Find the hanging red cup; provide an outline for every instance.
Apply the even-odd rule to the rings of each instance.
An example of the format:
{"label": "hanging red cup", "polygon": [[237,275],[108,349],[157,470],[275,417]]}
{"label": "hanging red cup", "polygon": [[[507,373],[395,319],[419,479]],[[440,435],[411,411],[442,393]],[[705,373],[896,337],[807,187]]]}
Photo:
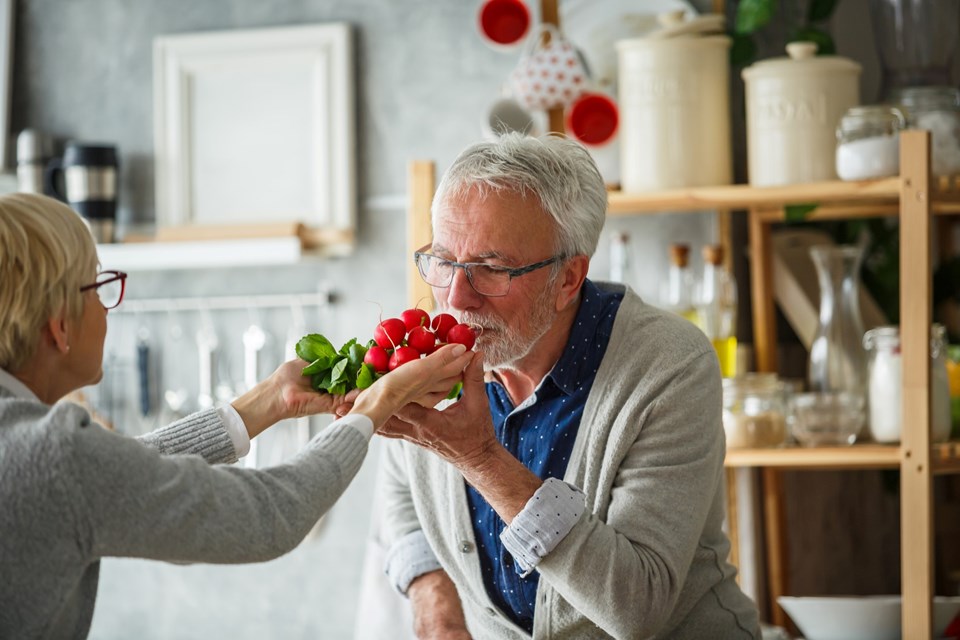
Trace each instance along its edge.
{"label": "hanging red cup", "polygon": [[619,119],[617,106],[611,98],[602,93],[589,92],[582,94],[569,105],[566,115],[566,125],[567,133],[583,144],[596,146],[604,144],[612,140],[617,130]]}
{"label": "hanging red cup", "polygon": [[532,20],[530,12],[524,0],[484,0],[481,5],[478,16],[478,24],[481,35],[491,44],[498,47],[507,47],[519,43],[526,35],[529,30]]}

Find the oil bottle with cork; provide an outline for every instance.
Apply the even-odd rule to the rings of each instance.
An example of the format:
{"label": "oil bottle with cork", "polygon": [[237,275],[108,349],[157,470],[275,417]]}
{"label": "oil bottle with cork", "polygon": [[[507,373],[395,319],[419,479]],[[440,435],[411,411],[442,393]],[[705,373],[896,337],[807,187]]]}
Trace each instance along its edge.
{"label": "oil bottle with cork", "polygon": [[697,323],[711,341],[716,350],[723,377],[732,377],[736,375],[737,346],[736,330],[737,290],[734,278],[724,267],[724,251],[722,245],[705,245],[702,251],[704,262],[704,273],[696,297]]}
{"label": "oil bottle with cork", "polygon": [[698,314],[693,300],[694,278],[689,263],[690,248],[688,244],[674,243],[669,246],[669,254],[670,262],[667,280],[661,294],[661,307],[679,315],[696,324],[698,320]]}

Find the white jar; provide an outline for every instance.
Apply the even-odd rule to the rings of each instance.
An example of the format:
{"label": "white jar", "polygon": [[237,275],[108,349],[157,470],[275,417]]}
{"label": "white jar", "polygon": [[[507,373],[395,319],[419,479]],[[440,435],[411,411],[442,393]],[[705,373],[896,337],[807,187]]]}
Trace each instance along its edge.
{"label": "white jar", "polygon": [[895,176],[899,174],[899,132],[906,127],[906,120],[902,111],[895,107],[880,105],[851,107],[843,116],[837,128],[836,171],[841,180],[861,180]]}
{"label": "white jar", "polygon": [[851,60],[837,56],[816,56],[817,44],[808,42],[795,42],[786,45],[789,56],[760,61],[741,72],[745,81],[746,97],[748,161],[749,183],[756,186],[769,186],[831,180],[838,178],[835,168],[836,127],[845,111],[859,103],[859,77],[862,66]]}
{"label": "white jar", "polygon": [[669,14],[660,18],[664,28],[644,38],[618,41],[620,130],[620,170],[622,190],[629,192],[727,184],[732,181],[729,104],[729,58],[730,38],[722,34],[723,17],[711,14],[683,21],[682,14]]}
{"label": "white jar", "polygon": [[[902,364],[899,329],[895,326],[873,328],[864,335],[863,344],[870,354],[868,378],[869,430],[872,437],[876,442],[891,443],[900,441],[902,432]],[[932,327],[931,348],[931,405],[932,441],[941,442],[949,439],[951,428],[949,389],[945,360],[945,328],[937,323]]]}

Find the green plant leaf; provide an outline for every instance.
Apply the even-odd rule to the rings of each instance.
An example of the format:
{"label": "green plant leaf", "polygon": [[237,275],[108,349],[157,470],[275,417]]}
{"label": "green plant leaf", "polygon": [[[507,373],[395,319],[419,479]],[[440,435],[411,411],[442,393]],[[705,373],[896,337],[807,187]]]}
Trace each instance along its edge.
{"label": "green plant leaf", "polygon": [[792,42],[798,41],[813,42],[817,44],[817,55],[832,55],[836,53],[836,49],[834,41],[831,35],[826,31],[822,29],[808,25],[799,28],[794,32],[790,40]]}
{"label": "green plant leaf", "polygon": [[756,59],[757,51],[757,46],[752,36],[747,34],[729,33],[732,41],[730,52],[730,64],[733,66],[745,66],[751,63]]}
{"label": "green plant leaf", "polygon": [[345,343],[341,346],[337,353],[343,356],[348,356],[351,347],[358,343],[357,342],[356,338],[352,338]]}
{"label": "green plant leaf", "polygon": [[776,8],[777,0],[742,0],[737,4],[735,19],[735,32],[742,34],[750,34],[755,32],[770,22],[775,12]]}
{"label": "green plant leaf", "polygon": [[817,22],[829,19],[837,5],[838,0],[811,0],[808,10],[807,18],[809,22]]}
{"label": "green plant leaf", "polygon": [[327,391],[332,395],[344,395],[347,391],[347,384],[343,382],[332,386]]}
{"label": "green plant leaf", "polygon": [[375,380],[375,375],[371,366],[367,364],[362,364],[357,374],[356,381],[356,388],[361,389],[365,389],[371,386]]}
{"label": "green plant leaf", "polygon": [[347,377],[345,375],[348,363],[347,358],[343,357],[334,364],[331,370],[331,384],[336,385],[343,382],[346,382]]}
{"label": "green plant leaf", "polygon": [[785,220],[789,223],[797,223],[806,221],[808,214],[815,210],[819,205],[814,203],[812,204],[799,204],[789,205],[785,207]]}
{"label": "green plant leaf", "polygon": [[327,357],[318,358],[302,369],[302,375],[309,376],[320,373],[331,368],[332,359]]}
{"label": "green plant leaf", "polygon": [[336,350],[326,337],[320,334],[310,334],[300,339],[297,344],[295,349],[298,357],[308,362],[312,362],[322,357],[333,358],[337,354]]}
{"label": "green plant leaf", "polygon": [[457,382],[451,390],[446,397],[446,399],[450,400],[458,398],[462,390],[463,386],[462,382]]}
{"label": "green plant leaf", "polygon": [[367,351],[367,348],[353,341],[349,344],[349,348],[345,354],[354,370],[358,370],[362,363]]}

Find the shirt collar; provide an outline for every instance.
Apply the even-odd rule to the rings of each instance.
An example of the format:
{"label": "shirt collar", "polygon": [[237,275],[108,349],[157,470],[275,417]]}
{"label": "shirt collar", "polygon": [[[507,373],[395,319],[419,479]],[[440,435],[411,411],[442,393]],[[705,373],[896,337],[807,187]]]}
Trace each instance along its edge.
{"label": "shirt collar", "polygon": [[[581,288],[581,301],[562,354],[548,375],[559,388],[569,396],[576,392],[585,377],[592,378],[594,370],[602,359],[603,353],[589,352],[593,355],[587,355],[570,348],[572,345],[595,344],[599,318],[610,297],[616,295],[601,290],[587,278]],[[583,372],[588,371],[589,375]]]}
{"label": "shirt collar", "polygon": [[16,397],[22,399],[31,400],[39,402],[39,398],[25,385],[18,379],[11,374],[0,368],[0,387],[3,387]]}

